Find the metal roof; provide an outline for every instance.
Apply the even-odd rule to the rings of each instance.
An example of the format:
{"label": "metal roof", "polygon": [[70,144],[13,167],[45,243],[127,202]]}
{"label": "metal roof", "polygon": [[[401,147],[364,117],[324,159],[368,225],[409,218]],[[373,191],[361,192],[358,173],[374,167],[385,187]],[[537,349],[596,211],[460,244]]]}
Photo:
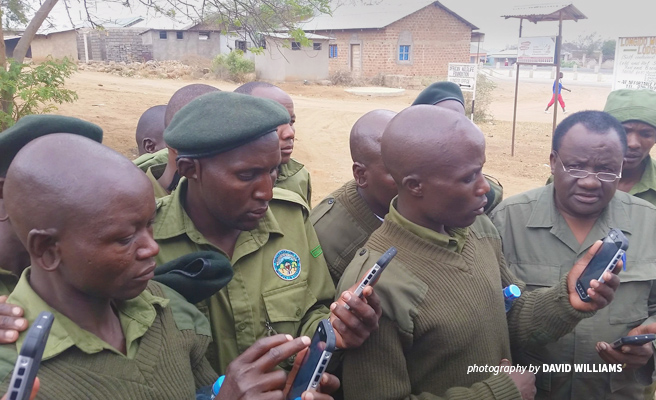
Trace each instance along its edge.
{"label": "metal roof", "polygon": [[534,23],[542,21],[559,21],[561,12],[562,14],[562,20],[572,20],[577,21],[583,19],[587,19],[587,17],[571,3],[543,3],[545,4],[526,5],[513,7],[510,13],[501,16],[507,19],[510,18],[522,18]]}
{"label": "metal roof", "polygon": [[[282,32],[279,32],[275,33],[267,33],[262,35],[265,36],[280,39],[291,39],[292,37],[288,33]],[[334,39],[334,38],[327,36],[310,33],[305,33],[306,38],[310,40],[330,40]]]}
{"label": "metal roof", "polygon": [[383,28],[430,5],[434,4],[448,12],[470,27],[474,30],[478,28],[437,1],[433,0],[375,0],[367,2],[361,1],[336,6],[331,15],[324,14],[315,17],[301,25],[302,30],[309,31],[362,29],[378,29]]}

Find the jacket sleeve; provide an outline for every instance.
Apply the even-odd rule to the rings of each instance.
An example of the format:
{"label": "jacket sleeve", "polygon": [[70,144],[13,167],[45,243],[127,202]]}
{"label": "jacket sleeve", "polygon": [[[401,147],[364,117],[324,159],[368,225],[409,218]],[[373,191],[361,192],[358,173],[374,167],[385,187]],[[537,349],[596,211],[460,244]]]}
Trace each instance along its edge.
{"label": "jacket sleeve", "polygon": [[405,356],[405,349],[412,344],[412,335],[399,331],[391,320],[384,316],[380,320],[380,326],[360,348],[345,351],[344,355],[342,383],[344,391],[344,397],[365,400],[416,400],[423,399],[427,400],[504,399],[521,399],[521,395],[508,374],[502,373],[468,387],[452,387],[441,397],[431,393],[413,393],[407,365],[408,361]]}

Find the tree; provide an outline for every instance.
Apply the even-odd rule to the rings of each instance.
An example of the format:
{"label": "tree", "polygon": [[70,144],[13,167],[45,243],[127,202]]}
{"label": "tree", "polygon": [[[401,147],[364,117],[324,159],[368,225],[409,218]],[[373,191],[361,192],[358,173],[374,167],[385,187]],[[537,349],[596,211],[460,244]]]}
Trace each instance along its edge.
{"label": "tree", "polygon": [[568,41],[563,43],[563,49],[569,51],[578,51],[584,54],[588,57],[593,57],[596,51],[598,51],[601,49],[602,41],[601,37],[595,32],[587,35],[579,35],[576,40],[572,41]]}
{"label": "tree", "polygon": [[616,44],[616,40],[605,40],[602,45],[602,49],[601,49],[604,59],[614,59],[615,53]]}

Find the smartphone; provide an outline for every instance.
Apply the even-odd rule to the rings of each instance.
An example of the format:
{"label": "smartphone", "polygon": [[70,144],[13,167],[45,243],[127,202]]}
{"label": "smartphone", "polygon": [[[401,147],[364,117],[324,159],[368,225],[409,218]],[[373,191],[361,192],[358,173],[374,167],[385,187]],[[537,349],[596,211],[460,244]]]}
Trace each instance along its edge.
{"label": "smartphone", "polygon": [[52,313],[45,311],[40,313],[28,331],[15,364],[7,395],[7,400],[28,400],[30,396],[37,373],[40,366],[41,360],[54,318]]}
{"label": "smartphone", "polygon": [[591,300],[586,292],[590,287],[590,281],[594,279],[602,283],[604,282],[602,276],[607,270],[612,270],[620,259],[625,253],[629,246],[629,242],[625,235],[618,229],[613,228],[603,240],[602,245],[590,261],[576,282],[576,289],[578,294],[582,301],[587,302]]}
{"label": "smartphone", "polygon": [[656,340],[656,334],[645,334],[641,335],[629,336],[622,337],[612,343],[611,346],[613,349],[617,349],[624,345],[643,345],[650,342]]}
{"label": "smartphone", "polygon": [[354,293],[357,296],[361,298],[363,294],[362,293],[365,287],[369,285],[373,286],[389,263],[394,257],[397,253],[397,249],[394,247],[390,247],[378,260],[374,266],[369,270],[355,290]]}
{"label": "smartphone", "polygon": [[302,393],[308,390],[317,388],[322,375],[326,368],[336,347],[336,340],[334,331],[328,319],[321,320],[314,335],[296,376],[292,384],[292,388],[288,394],[287,400],[291,400],[300,399]]}

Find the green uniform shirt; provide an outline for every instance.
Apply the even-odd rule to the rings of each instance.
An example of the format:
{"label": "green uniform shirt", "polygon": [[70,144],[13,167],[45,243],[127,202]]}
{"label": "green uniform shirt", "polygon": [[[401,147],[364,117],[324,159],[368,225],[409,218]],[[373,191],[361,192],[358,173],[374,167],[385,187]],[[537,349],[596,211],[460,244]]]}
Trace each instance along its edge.
{"label": "green uniform shirt", "polygon": [[[656,247],[654,243],[654,227],[656,223],[656,207],[640,199],[618,191],[598,219],[583,243],[579,244],[554,202],[554,188],[552,184],[506,199],[490,215],[502,238],[504,255],[512,272],[527,285],[526,289],[531,290],[554,285],[568,273],[576,260],[582,256],[594,242],[606,236],[611,227],[621,229],[630,241],[627,257],[627,270],[620,274],[621,284],[609,306],[597,312],[594,317],[581,321],[572,332],[554,343],[541,347],[530,348],[525,354],[515,355],[515,361],[537,365],[556,363],[600,365],[606,363],[596,354],[595,345],[598,341],[612,342],[625,334],[637,325],[655,322],[656,304]],[[538,398],[585,399],[619,398],[642,399],[642,384],[650,384],[648,377],[653,368],[653,362],[636,372],[627,370],[621,373],[597,373],[565,372],[541,373],[537,375]]]}
{"label": "green uniform shirt", "polygon": [[[328,305],[332,302],[335,291],[315,232],[310,223],[305,202],[299,195],[284,189],[274,188],[274,199],[270,202],[268,211],[255,230],[241,232],[237,240],[231,261],[235,275],[229,284],[198,307],[209,315],[214,341],[207,356],[218,373],[223,375],[228,364],[258,339],[270,334],[285,333],[294,336],[305,335],[312,336],[319,320],[329,317]],[[154,227],[154,237],[161,249],[156,259],[158,265],[192,252],[204,250],[224,252],[210,243],[196,228],[182,205],[188,182],[183,179],[171,196],[158,200],[158,209]]]}
{"label": "green uniform shirt", "polygon": [[280,164],[279,171],[275,186],[281,188],[289,190],[300,195],[306,203],[308,209],[311,209],[311,184],[309,171],[305,168],[303,164],[292,158],[287,164]]}
{"label": "green uniform shirt", "polygon": [[162,164],[166,164],[168,161],[168,148],[165,148],[154,153],[146,153],[133,160],[133,163],[145,172],[152,166]]}
{"label": "green uniform shirt", "polygon": [[18,281],[18,277],[11,272],[0,268],[0,296],[5,295],[9,295],[14,289]]}
{"label": "green uniform shirt", "polygon": [[157,164],[159,165],[154,165],[150,167],[146,170],[146,174],[152,185],[154,190],[155,198],[157,199],[169,195],[169,193],[159,184],[158,180],[161,176],[166,168],[167,164]]}
{"label": "green uniform shirt", "polygon": [[628,193],[645,200],[656,206],[656,161],[649,156],[648,156],[645,170],[642,175],[640,181],[633,186]]}

